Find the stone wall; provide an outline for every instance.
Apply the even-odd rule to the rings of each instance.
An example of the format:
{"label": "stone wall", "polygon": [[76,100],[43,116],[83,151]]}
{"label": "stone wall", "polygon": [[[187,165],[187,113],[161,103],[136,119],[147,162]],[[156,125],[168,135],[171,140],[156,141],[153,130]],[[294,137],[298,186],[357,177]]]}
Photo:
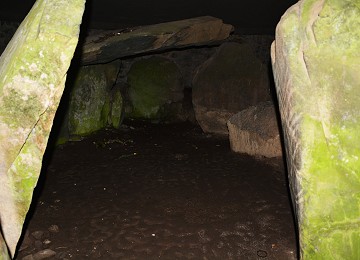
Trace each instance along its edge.
{"label": "stone wall", "polygon": [[[93,131],[99,130],[108,124],[114,126],[112,118],[117,118],[115,125],[120,126],[123,118],[135,118],[144,120],[173,122],[180,121],[188,121],[199,124],[205,132],[212,134],[219,134],[219,132],[205,127],[209,122],[205,122],[199,116],[195,117],[192,89],[194,85],[194,79],[199,70],[215,56],[224,45],[230,42],[235,46],[245,46],[246,55],[241,54],[244,50],[240,47],[240,53],[230,53],[228,57],[220,58],[224,62],[231,62],[238,59],[238,63],[234,66],[227,67],[223,64],[217,65],[225,68],[227,74],[233,75],[233,79],[228,77],[224,83],[214,87],[224,89],[219,91],[227,94],[219,102],[224,103],[225,108],[227,103],[234,103],[234,95],[236,100],[250,100],[249,95],[256,96],[268,96],[264,98],[255,98],[250,105],[256,105],[258,102],[271,99],[272,76],[270,66],[270,46],[273,36],[261,35],[233,35],[225,42],[216,46],[192,47],[119,59],[115,61],[119,67],[116,80],[108,83],[105,99],[93,98],[92,103],[115,99],[114,93],[122,96],[121,106],[116,109],[122,115],[116,115],[115,111],[106,110],[109,114],[104,116],[104,110],[99,111],[83,112],[89,114],[102,114],[102,124],[94,126],[86,126]],[[64,139],[64,134],[60,134],[58,143],[62,143],[72,136],[76,139],[78,134],[69,129],[71,116],[63,116],[65,121],[55,125],[62,125],[61,133],[67,133]],[[71,94],[68,100],[83,100],[83,97],[72,97],[76,92],[72,91],[79,83],[71,80],[66,83],[67,92]],[[213,129],[222,128],[221,133],[226,136],[227,132],[226,119],[220,120],[210,117],[211,123],[221,124]],[[255,71],[249,73],[237,73],[256,61]],[[211,96],[211,90],[196,90],[196,96]],[[231,110],[229,116],[238,112],[247,107],[241,104],[236,108]],[[243,82],[252,82],[249,91],[240,91],[244,86]],[[265,82],[260,83],[257,68],[260,69]],[[167,63],[166,67],[156,65],[157,59]],[[215,102],[214,105],[210,104],[209,111],[217,110]],[[79,71],[77,66],[73,66],[70,71]],[[171,73],[170,66],[177,70],[175,74]],[[225,82],[230,82],[233,87],[227,87]],[[101,108],[104,106],[95,104],[91,106]],[[76,79],[76,75],[70,78]],[[68,110],[61,107],[60,110]],[[159,84],[164,86],[154,86]],[[165,91],[167,87],[170,91]],[[97,65],[88,65],[92,67]],[[65,106],[69,104],[61,104]]]}

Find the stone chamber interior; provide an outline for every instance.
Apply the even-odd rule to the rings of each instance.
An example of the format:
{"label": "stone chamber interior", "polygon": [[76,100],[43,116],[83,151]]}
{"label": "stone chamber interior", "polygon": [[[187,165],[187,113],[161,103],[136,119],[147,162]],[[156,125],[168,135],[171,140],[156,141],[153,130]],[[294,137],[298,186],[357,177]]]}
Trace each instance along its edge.
{"label": "stone chamber interior", "polygon": [[[160,2],[151,6],[154,13],[150,14],[146,3],[133,2],[122,3],[126,7],[122,15],[94,1],[89,3],[82,26],[80,43],[69,71],[65,91],[58,110],[43,163],[42,171],[15,259],[259,259],[298,259],[295,221],[292,210],[282,149],[275,137],[279,138],[281,131],[276,113],[276,98],[270,63],[269,49],[274,36],[275,25],[291,2],[279,2],[274,6],[264,2],[262,8],[252,5],[243,5],[249,11],[238,15],[236,5],[230,1],[224,4],[199,2],[178,5]],[[87,36],[98,30],[126,28],[190,18],[205,15],[213,15],[235,26],[230,38],[216,42],[126,56],[108,63],[85,66],[81,64],[81,45]],[[5,17],[1,21],[1,42],[4,46],[17,22]],[[234,130],[229,134],[227,120],[234,117]],[[264,18],[254,18],[258,11]]]}

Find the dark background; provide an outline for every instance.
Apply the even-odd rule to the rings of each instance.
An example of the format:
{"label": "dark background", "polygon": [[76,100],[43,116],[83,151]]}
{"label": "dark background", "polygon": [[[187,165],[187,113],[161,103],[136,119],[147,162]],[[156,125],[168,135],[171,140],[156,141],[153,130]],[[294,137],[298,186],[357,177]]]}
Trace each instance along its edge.
{"label": "dark background", "polygon": [[[84,22],[88,24],[90,28],[105,29],[115,29],[134,26],[152,24],[171,21],[199,16],[210,15],[223,19],[225,23],[233,24],[237,33],[252,34],[273,34],[276,26],[282,15],[289,7],[297,2],[296,0],[193,0],[106,0],[88,0],[86,4],[86,9],[84,17]],[[22,21],[34,3],[34,0],[0,0],[0,20],[7,21]]]}

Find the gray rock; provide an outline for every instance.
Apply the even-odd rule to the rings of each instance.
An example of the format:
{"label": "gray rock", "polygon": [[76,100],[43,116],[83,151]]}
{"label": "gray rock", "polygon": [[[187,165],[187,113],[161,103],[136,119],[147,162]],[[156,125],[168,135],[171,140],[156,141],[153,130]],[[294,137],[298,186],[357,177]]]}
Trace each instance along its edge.
{"label": "gray rock", "polygon": [[267,64],[262,63],[257,57],[255,51],[248,44],[242,43],[230,42],[222,45],[215,54],[202,65],[198,70],[193,81],[193,102],[196,118],[204,132],[224,135],[228,135],[228,131],[226,125],[227,120],[236,113],[260,102],[271,99],[270,92],[270,84]]}
{"label": "gray rock", "polygon": [[231,149],[236,152],[249,154],[253,156],[276,157],[282,156],[282,150],[279,130],[276,115],[275,108],[272,102],[268,101],[269,102],[263,102],[240,112],[231,117],[227,124],[229,131],[229,136]]}
{"label": "gray rock", "polygon": [[[79,29],[84,8],[85,0],[58,1],[50,1],[38,0],[19,27],[0,58],[0,181],[2,185],[0,191],[0,216],[1,220],[0,255],[1,259],[13,258],[23,228],[23,224],[31,202],[33,193],[41,170],[42,158],[45,151],[56,111],[63,92],[66,75],[78,41]],[[68,14],[71,9],[71,15]]]}
{"label": "gray rock", "polygon": [[83,64],[88,64],[105,63],[119,58],[138,54],[177,48],[182,48],[190,46],[210,45],[226,39],[233,30],[233,25],[224,24],[222,20],[214,17],[206,16],[189,19],[138,27],[123,30],[107,31],[99,31],[95,34],[90,35],[86,37],[85,42],[82,48],[82,60]]}
{"label": "gray rock", "polygon": [[162,55],[167,58],[174,61],[178,66],[181,72],[183,79],[184,84],[187,88],[192,86],[192,82],[198,68],[215,53],[218,47],[211,46],[213,47],[191,48],[187,49],[175,50],[163,53]]}
{"label": "gray rock", "polygon": [[111,109],[110,90],[116,79],[119,68],[117,63],[113,61],[113,63],[89,66],[81,67],[81,68],[72,86],[72,90],[70,99],[69,110],[69,135],[80,136],[86,135],[101,129],[108,124],[108,117]]}

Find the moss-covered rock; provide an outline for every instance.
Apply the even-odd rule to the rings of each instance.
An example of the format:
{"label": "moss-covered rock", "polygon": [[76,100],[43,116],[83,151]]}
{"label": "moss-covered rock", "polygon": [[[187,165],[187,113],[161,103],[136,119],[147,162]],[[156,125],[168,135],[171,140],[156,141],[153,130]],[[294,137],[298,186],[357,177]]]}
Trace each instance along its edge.
{"label": "moss-covered rock", "polygon": [[[13,256],[32,197],[33,190],[37,182],[41,167],[42,157],[46,147],[48,138],[58,104],[63,91],[68,68],[78,41],[79,29],[84,8],[84,0],[38,0],[20,26],[0,58],[0,181],[1,185],[0,194],[0,208],[1,230],[10,253]],[[1,252],[1,256],[7,252]],[[5,247],[1,245],[0,250]]]}
{"label": "moss-covered rock", "polygon": [[290,180],[293,200],[299,225],[300,251],[302,259],[360,259],[360,159],[360,54],[360,0],[302,0],[288,10],[277,26],[275,43],[272,47],[272,59],[285,137]]}
{"label": "moss-covered rock", "polygon": [[181,101],[183,98],[183,87],[179,70],[175,63],[165,58],[154,56],[149,58],[136,61],[132,66],[128,74],[129,96],[132,106],[132,110],[128,113],[128,117],[144,119],[166,119],[172,116],[170,112],[165,109],[165,105],[175,102]]}
{"label": "moss-covered rock", "polygon": [[108,119],[111,109],[111,102],[110,91],[115,82],[119,67],[116,63],[111,63],[109,64],[104,64],[87,66],[81,67],[73,85],[71,94],[69,108],[69,132],[70,136],[84,136],[105,127],[108,123]]}

